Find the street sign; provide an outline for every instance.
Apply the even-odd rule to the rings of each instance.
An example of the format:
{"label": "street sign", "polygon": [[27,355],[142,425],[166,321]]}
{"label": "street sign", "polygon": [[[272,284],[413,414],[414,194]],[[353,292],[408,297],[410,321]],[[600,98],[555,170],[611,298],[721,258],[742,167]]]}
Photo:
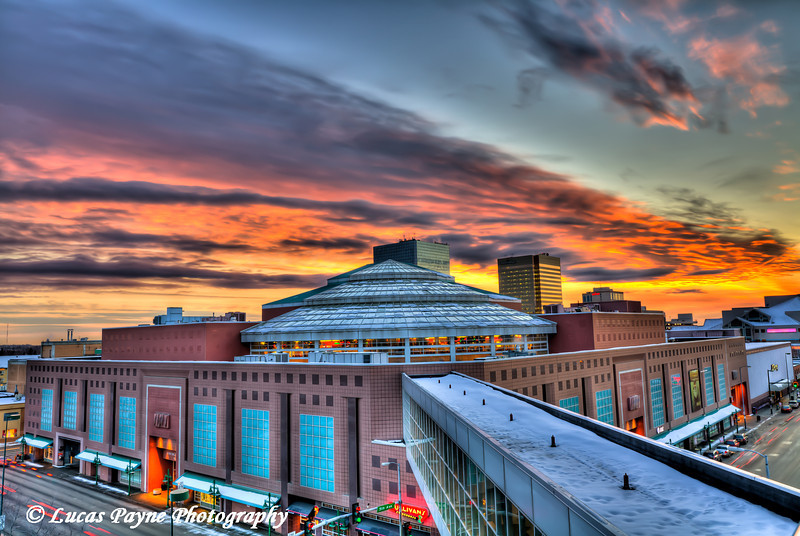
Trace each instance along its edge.
{"label": "street sign", "polygon": [[382,512],[387,510],[392,509],[395,507],[396,503],[391,503],[387,504],[381,505],[377,507],[376,512]]}
{"label": "street sign", "polygon": [[4,421],[6,422],[19,419],[20,417],[20,413],[5,413],[4,416]]}

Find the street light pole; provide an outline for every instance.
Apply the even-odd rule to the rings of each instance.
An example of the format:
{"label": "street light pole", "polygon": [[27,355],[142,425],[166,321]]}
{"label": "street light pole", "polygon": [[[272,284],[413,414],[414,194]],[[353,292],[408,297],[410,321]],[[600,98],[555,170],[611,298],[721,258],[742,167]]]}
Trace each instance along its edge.
{"label": "street light pole", "polygon": [[400,464],[398,460],[397,462],[384,462],[380,464],[383,466],[387,466],[393,464],[397,465],[398,489],[398,512],[399,536],[403,536],[402,506],[401,480]]}
{"label": "street light pole", "polygon": [[7,447],[7,442],[8,422],[12,420],[16,420],[20,418],[20,413],[6,413],[4,416],[5,426],[3,455],[2,482],[0,485],[0,529],[4,529],[5,519],[2,512],[3,512],[5,489],[4,483],[5,479],[5,475]]}
{"label": "street light pole", "polygon": [[771,368],[769,368],[768,370],[767,368],[768,382],[768,391],[770,410],[771,415],[773,415],[774,414],[773,409],[773,405],[774,403],[772,398],[772,394],[770,376]]}
{"label": "street light pole", "polygon": [[739,452],[751,452],[757,454],[761,456],[765,459],[765,463],[766,477],[770,480],[770,475],[768,461],[768,455],[766,455],[754,450],[741,448],[742,447],[727,446],[728,450]]}

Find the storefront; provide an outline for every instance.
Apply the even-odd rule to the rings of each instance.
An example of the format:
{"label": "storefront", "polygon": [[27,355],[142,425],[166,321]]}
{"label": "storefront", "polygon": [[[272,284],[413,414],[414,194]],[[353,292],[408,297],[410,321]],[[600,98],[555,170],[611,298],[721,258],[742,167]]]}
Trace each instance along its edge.
{"label": "storefront", "polygon": [[37,437],[31,434],[25,434],[20,440],[23,455],[30,455],[32,460],[44,460],[52,463],[52,458],[53,450],[52,448],[53,440],[48,438],[41,437]]}
{"label": "storefront", "polygon": [[716,438],[726,433],[735,426],[735,416],[742,410],[734,405],[728,405],[703,416],[699,417],[672,430],[661,434],[652,438],[658,441],[691,450],[698,449],[701,445],[708,444]]}
{"label": "storefront", "polygon": [[181,477],[175,480],[174,484],[180,488],[184,488],[193,491],[193,500],[202,507],[217,511],[222,511],[222,499],[257,509],[268,510],[278,503],[280,496],[268,492],[242,486],[227,484],[224,481],[189,472],[185,472]]}

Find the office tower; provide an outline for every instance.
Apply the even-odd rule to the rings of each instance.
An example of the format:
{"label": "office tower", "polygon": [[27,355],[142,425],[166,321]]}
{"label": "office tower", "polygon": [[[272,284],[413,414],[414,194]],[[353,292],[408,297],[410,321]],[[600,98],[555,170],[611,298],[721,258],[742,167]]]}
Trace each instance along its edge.
{"label": "office tower", "polygon": [[498,260],[499,293],[519,298],[522,302],[522,310],[530,314],[542,314],[544,305],[562,303],[561,273],[560,258],[551,256],[547,253],[503,258]]}
{"label": "office tower", "polygon": [[416,239],[405,239],[396,243],[373,246],[373,263],[377,264],[387,260],[393,260],[418,266],[450,275],[450,252],[448,244],[436,242],[428,242]]}
{"label": "office tower", "polygon": [[582,294],[582,303],[592,303],[616,301],[620,301],[624,300],[624,293],[612,290],[610,287],[594,287],[592,292],[586,292]]}

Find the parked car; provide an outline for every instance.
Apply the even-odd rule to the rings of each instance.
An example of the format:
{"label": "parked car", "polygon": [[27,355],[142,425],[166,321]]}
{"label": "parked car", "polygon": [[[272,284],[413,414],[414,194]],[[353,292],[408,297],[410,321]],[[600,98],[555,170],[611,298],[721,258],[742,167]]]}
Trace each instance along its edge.
{"label": "parked car", "polygon": [[799,401],[795,399],[790,399],[788,402],[791,407],[795,409],[799,407],[800,407],[800,401]]}
{"label": "parked car", "polygon": [[748,439],[746,434],[738,434],[738,433],[731,436],[738,441],[740,445],[743,445],[748,443],[747,439]]}
{"label": "parked car", "polygon": [[726,439],[723,443],[723,444],[732,446],[737,447],[741,446],[740,445],[740,443],[738,440],[734,439]]}
{"label": "parked car", "polygon": [[720,452],[717,450],[708,450],[704,452],[703,451],[703,455],[714,460],[720,460],[721,456]]}
{"label": "parked car", "polygon": [[786,403],[782,403],[784,404],[781,404],[781,412],[784,413],[789,413],[793,411],[793,410],[792,406]]}
{"label": "parked car", "polygon": [[733,451],[729,450],[725,444],[722,444],[717,446],[717,450],[722,458],[727,458],[731,457],[734,453]]}

